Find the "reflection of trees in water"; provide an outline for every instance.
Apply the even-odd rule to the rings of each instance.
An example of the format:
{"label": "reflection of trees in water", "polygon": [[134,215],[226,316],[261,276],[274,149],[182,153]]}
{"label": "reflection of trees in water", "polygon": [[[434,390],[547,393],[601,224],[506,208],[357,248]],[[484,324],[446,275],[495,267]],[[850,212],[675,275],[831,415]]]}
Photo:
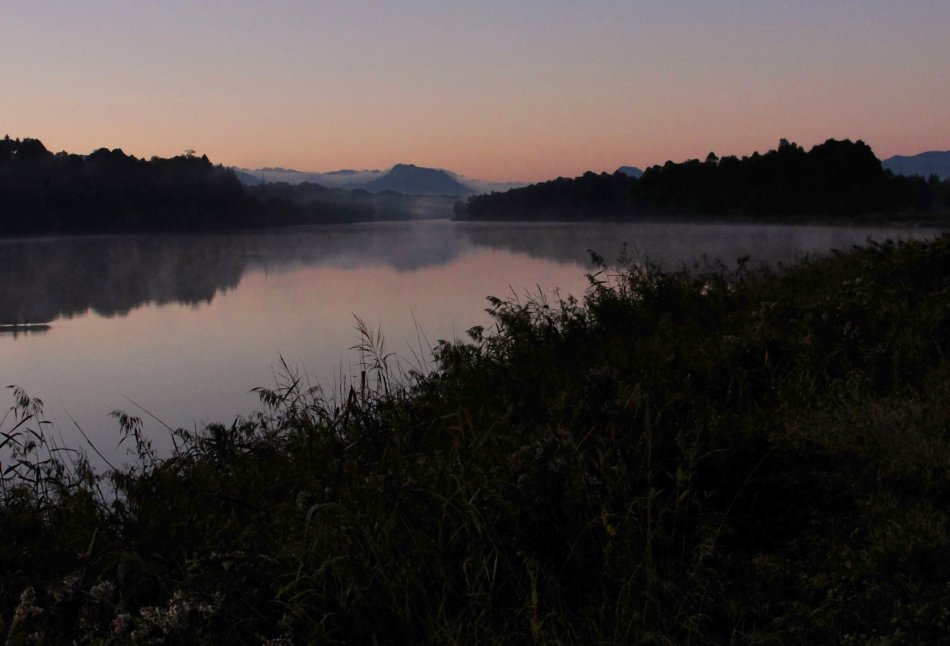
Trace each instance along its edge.
{"label": "reflection of trees in water", "polygon": [[[387,267],[403,272],[448,264],[473,247],[505,250],[549,261],[587,265],[591,249],[612,261],[626,242],[631,258],[658,261],[671,270],[693,265],[705,253],[710,259],[721,258],[728,264],[747,254],[756,262],[787,262],[806,252],[823,251],[863,243],[869,236],[881,241],[894,231],[821,227],[737,226],[655,224],[459,223],[432,221],[308,227],[244,233],[90,237],[2,240],[0,246],[0,328],[14,324],[43,323],[92,311],[105,316],[121,315],[143,304],[185,303],[195,305],[211,301],[218,292],[234,288],[246,271],[285,271],[301,266],[320,266],[351,269]],[[359,289],[360,274],[354,274],[353,289]],[[916,230],[915,236],[929,235],[926,230]]]}
{"label": "reflection of trees in water", "polygon": [[495,249],[503,249],[563,264],[571,263],[587,267],[591,266],[591,250],[611,262],[617,259],[625,248],[629,258],[667,263],[686,262],[694,257],[699,243],[697,233],[685,227],[646,223],[636,225],[609,223],[508,223],[502,224],[462,223],[461,228],[473,245]]}
{"label": "reflection of trees in water", "polygon": [[208,244],[209,236],[113,236],[106,237],[11,240],[0,242],[0,273],[5,279],[0,285],[0,325],[49,322],[61,317],[71,317],[92,310],[104,316],[120,315],[146,303],[179,303],[196,304],[210,301],[218,291],[235,287],[243,271],[245,258],[222,245]]}
{"label": "reflection of trees in water", "polygon": [[14,339],[19,336],[44,334],[49,331],[50,326],[46,324],[40,324],[32,323],[30,324],[0,324],[0,336],[12,336]]}
{"label": "reflection of trees in water", "polygon": [[[591,250],[612,263],[625,251],[627,259],[656,262],[671,270],[700,261],[704,252],[710,259],[721,258],[729,262],[746,253],[743,249],[751,245],[751,237],[744,242],[736,239],[736,230],[727,231],[714,225],[666,224],[645,222],[636,224],[608,223],[508,223],[501,224],[463,223],[462,229],[474,245],[523,253],[536,258],[591,267]],[[774,250],[758,244],[762,253],[756,253],[757,258],[766,259]]]}
{"label": "reflection of trees in water", "polygon": [[604,254],[613,254],[619,251],[622,241],[610,240],[602,234],[602,225],[595,224],[578,226],[573,224],[551,223],[520,223],[502,224],[460,223],[459,228],[473,245],[493,249],[501,249],[523,253],[535,258],[566,263],[586,264],[590,259],[588,248]]}
{"label": "reflection of trees in water", "polygon": [[570,262],[585,265],[590,261],[590,249],[612,262],[626,245],[627,258],[655,262],[670,270],[695,267],[703,270],[718,260],[733,268],[738,258],[750,257],[752,266],[793,262],[807,254],[826,253],[833,249],[848,249],[853,245],[863,245],[870,239],[881,241],[895,237],[931,237],[936,230],[813,226],[790,226],[770,224],[727,224],[642,222],[634,224],[610,223],[461,223],[460,228],[474,245],[497,249],[504,249],[562,263]]}
{"label": "reflection of trees in water", "polygon": [[350,268],[388,266],[404,272],[447,263],[459,255],[466,245],[447,222],[441,226],[424,223],[383,223],[370,226],[327,226],[244,233],[44,238],[0,240],[0,326],[46,323],[62,317],[72,317],[91,310],[103,316],[123,315],[145,303],[162,304],[170,303],[197,304],[210,302],[218,292],[236,287],[245,271],[262,268],[280,270],[302,265],[320,265]]}
{"label": "reflection of trees in water", "polygon": [[256,259],[278,269],[285,264],[305,264],[347,268],[376,267],[389,267],[401,272],[448,264],[470,246],[464,237],[459,235],[454,225],[447,221],[401,223],[392,222],[347,226],[301,229],[297,232],[275,231],[266,236],[257,236],[253,247]]}

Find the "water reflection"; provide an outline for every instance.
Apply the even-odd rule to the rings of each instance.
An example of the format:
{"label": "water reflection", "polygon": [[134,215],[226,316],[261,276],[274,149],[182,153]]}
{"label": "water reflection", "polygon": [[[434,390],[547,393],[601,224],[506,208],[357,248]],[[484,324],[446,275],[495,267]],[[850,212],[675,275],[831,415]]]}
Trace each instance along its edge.
{"label": "water reflection", "polygon": [[279,270],[301,264],[326,266],[350,269],[374,267],[387,267],[401,272],[448,264],[471,246],[455,224],[447,221],[429,221],[425,222],[391,222],[325,227],[306,227],[276,231],[243,239],[244,253],[254,258],[256,267]]}
{"label": "water reflection", "polygon": [[428,266],[447,264],[468,245],[448,227],[404,226],[386,223],[370,226],[304,228],[263,233],[241,233],[143,236],[139,235],[5,240],[0,243],[0,328],[44,324],[92,312],[107,317],[123,315],[144,304],[179,303],[193,305],[211,302],[216,294],[234,288],[248,270],[283,271],[302,265],[326,265],[348,268],[388,266],[404,272]]}
{"label": "water reflection", "polygon": [[[473,325],[491,325],[484,297],[553,291],[582,297],[587,249],[594,249],[610,259],[626,241],[633,252],[675,268],[705,254],[731,261],[748,253],[754,260],[787,261],[802,253],[900,235],[931,236],[935,231],[701,226],[458,223],[429,221],[373,224],[229,234],[174,236],[122,236],[0,241],[0,355],[5,383],[15,383],[47,401],[47,416],[73,447],[86,441],[74,430],[74,419],[102,452],[116,446],[116,426],[108,411],[120,407],[145,417],[145,428],[158,447],[170,448],[166,430],[150,414],[171,426],[200,427],[206,422],[225,421],[260,408],[250,388],[275,385],[273,367],[281,356],[331,392],[360,375],[359,354],[347,351],[360,340],[354,328],[354,314],[384,331],[387,349],[423,368],[436,341],[461,337]],[[112,448],[122,458],[124,447]]]}
{"label": "water reflection", "polygon": [[122,315],[146,303],[162,304],[175,302],[195,305],[210,301],[217,292],[237,286],[246,265],[244,259],[222,240],[205,237],[171,236],[111,236],[21,240],[4,240],[0,245],[0,326],[24,328],[84,314],[89,310],[104,316]]}
{"label": "water reflection", "polygon": [[935,233],[924,229],[895,230],[868,228],[655,224],[454,223],[429,221],[287,229],[270,232],[147,236],[142,235],[6,240],[0,242],[0,335],[45,331],[41,325],[91,312],[108,317],[123,315],[142,305],[176,303],[195,305],[211,302],[217,294],[234,288],[249,271],[281,272],[304,266],[326,266],[347,269],[386,267],[403,273],[451,263],[461,255],[479,248],[510,251],[545,260],[584,265],[591,249],[611,259],[617,255],[625,242],[632,257],[648,258],[672,269],[698,264],[704,256],[730,263],[741,256],[751,256],[753,263],[789,262],[806,253],[841,248],[898,235],[920,237]]}
{"label": "water reflection", "polygon": [[748,258],[752,266],[789,264],[808,254],[819,254],[865,244],[870,240],[882,242],[887,239],[932,237],[937,229],[914,228],[801,226],[768,224],[742,225],[719,223],[702,224],[688,223],[645,223],[636,224],[608,223],[514,223],[502,225],[483,223],[460,223],[461,229],[473,245],[493,249],[505,249],[542,259],[566,263],[584,263],[590,260],[590,251],[596,252],[610,261],[616,260],[625,246],[628,259],[654,262],[669,270],[704,268],[718,261],[731,266],[740,258]]}
{"label": "water reflection", "polygon": [[0,336],[12,336],[14,339],[19,336],[26,335],[32,335],[43,334],[50,330],[50,325],[43,323],[28,323],[24,324],[0,324]]}

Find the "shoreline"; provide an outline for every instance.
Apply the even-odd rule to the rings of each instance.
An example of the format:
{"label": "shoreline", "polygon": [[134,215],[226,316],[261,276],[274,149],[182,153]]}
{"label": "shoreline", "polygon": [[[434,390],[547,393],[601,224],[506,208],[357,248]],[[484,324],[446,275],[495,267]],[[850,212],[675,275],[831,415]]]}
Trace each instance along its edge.
{"label": "shoreline", "polygon": [[740,224],[794,226],[828,226],[832,227],[863,226],[888,226],[914,228],[950,228],[950,211],[939,212],[873,213],[850,216],[833,216],[816,214],[812,215],[763,217],[759,216],[727,215],[653,214],[633,217],[623,216],[609,216],[586,218],[558,218],[546,219],[540,218],[498,219],[494,218],[456,217],[450,219],[454,222],[505,223],[568,223],[573,224],[596,223],[647,224],[712,224],[735,225]]}

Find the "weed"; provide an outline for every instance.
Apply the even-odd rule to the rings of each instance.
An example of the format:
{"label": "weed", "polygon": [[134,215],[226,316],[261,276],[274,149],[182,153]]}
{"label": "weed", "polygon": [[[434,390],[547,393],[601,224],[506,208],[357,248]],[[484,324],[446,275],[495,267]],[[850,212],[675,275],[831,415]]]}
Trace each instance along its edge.
{"label": "weed", "polygon": [[777,270],[708,266],[705,272],[669,272],[625,257],[615,266],[601,261],[585,298],[490,299],[493,328],[472,328],[469,342],[443,342],[411,371],[385,350],[382,334],[358,319],[361,377],[329,394],[281,359],[274,387],[257,389],[263,410],[250,418],[195,431],[175,429],[173,453],[159,456],[133,415],[114,413],[134,464],[96,475],[80,453],[55,444],[44,430],[42,403],[13,388],[13,405],[1,421],[0,627],[11,644],[29,641],[295,643],[597,643],[934,642],[943,639],[950,624],[950,527],[946,519],[950,450],[945,431],[950,401],[950,236],[927,242],[877,244]]}

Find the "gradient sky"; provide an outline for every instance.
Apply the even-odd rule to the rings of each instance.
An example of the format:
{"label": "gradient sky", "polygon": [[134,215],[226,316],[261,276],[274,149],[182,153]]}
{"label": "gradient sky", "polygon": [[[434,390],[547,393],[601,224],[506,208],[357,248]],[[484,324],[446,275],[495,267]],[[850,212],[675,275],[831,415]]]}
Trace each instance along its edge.
{"label": "gradient sky", "polygon": [[445,168],[474,179],[531,181],[630,164],[642,166],[716,153],[741,155],[773,148],[782,136],[807,147],[831,137],[866,140],[880,157],[950,148],[950,4],[947,0],[709,1],[411,0],[384,2],[252,1],[3,0],[0,20],[0,133],[40,138],[51,150],[87,153],[103,145],[140,156],[171,156],[191,147],[218,163],[248,167],[282,166],[318,172],[343,168],[386,168],[400,161]]}

